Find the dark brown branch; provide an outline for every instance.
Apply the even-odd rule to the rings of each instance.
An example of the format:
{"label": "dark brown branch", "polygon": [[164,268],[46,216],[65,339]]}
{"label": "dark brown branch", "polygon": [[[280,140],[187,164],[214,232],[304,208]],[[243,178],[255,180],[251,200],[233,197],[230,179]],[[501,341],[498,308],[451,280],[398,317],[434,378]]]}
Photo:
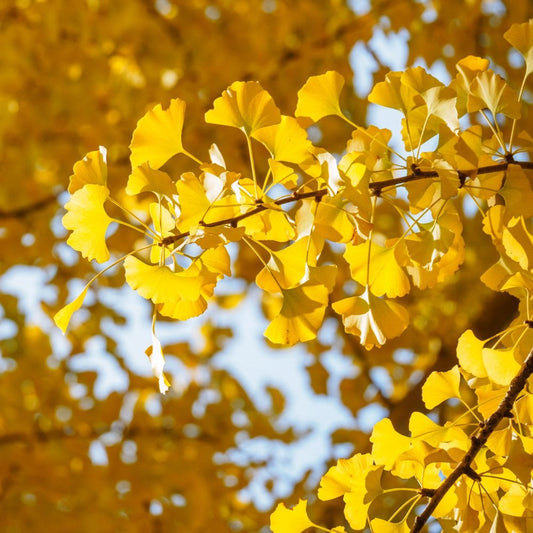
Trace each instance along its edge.
{"label": "dark brown branch", "polygon": [[32,204],[22,207],[11,210],[4,210],[0,209],[0,219],[17,218],[22,218],[34,212],[44,208],[57,200],[58,195],[54,194],[44,198]]}
{"label": "dark brown branch", "polygon": [[419,532],[430,517],[432,513],[445,495],[462,475],[466,475],[472,478],[479,477],[471,465],[476,456],[501,421],[510,414],[517,397],[524,388],[528,379],[533,372],[533,349],[527,357],[518,373],[511,382],[504,399],[503,399],[498,408],[492,415],[481,423],[477,434],[471,437],[471,446],[461,461],[439,487],[431,498],[423,512],[416,519],[412,529],[412,533]]}
{"label": "dark brown branch", "polygon": [[[269,204],[259,203],[256,207],[245,213],[240,215],[208,223],[200,221],[199,225],[202,227],[217,227],[227,225],[235,226],[240,221],[254,215],[266,210],[269,209]],[[297,193],[295,192],[290,196],[271,202],[278,206],[308,198],[314,198],[319,202],[327,193],[327,189],[318,189],[320,190],[303,193]],[[191,232],[187,231],[179,234],[166,237],[159,242],[159,246],[167,246],[189,236]]]}
{"label": "dark brown branch", "polygon": [[[401,185],[410,182],[425,179],[438,177],[438,171],[434,170],[425,171],[418,168],[408,175],[397,178],[370,183],[369,187],[372,193],[378,196],[385,187]],[[519,165],[522,169],[533,170],[533,162],[518,162],[506,162],[487,166],[472,170],[455,170],[461,183],[464,184],[464,180],[469,177],[481,174],[486,174],[503,171],[507,170],[509,164]]]}

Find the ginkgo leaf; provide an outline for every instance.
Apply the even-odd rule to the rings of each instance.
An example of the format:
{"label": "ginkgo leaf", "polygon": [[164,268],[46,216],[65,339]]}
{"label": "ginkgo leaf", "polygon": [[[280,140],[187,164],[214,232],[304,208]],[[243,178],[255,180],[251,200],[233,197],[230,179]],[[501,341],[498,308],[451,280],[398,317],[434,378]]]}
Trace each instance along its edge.
{"label": "ginkgo leaf", "polygon": [[432,372],[426,380],[422,388],[422,398],[427,409],[431,409],[443,402],[451,398],[460,398],[459,388],[460,382],[460,374],[458,366],[456,364],[451,370],[444,372]]}
{"label": "ginkgo leaf", "polygon": [[131,164],[134,169],[147,161],[152,169],[158,169],[172,157],[177,154],[185,151],[182,144],[182,133],[186,103],[179,99],[172,99],[169,106],[165,111],[159,104],[145,114],[138,122],[134,131],[130,147],[131,153],[130,158]]}
{"label": "ginkgo leaf", "polygon": [[239,227],[245,227],[245,233],[256,240],[269,240],[279,242],[286,242],[294,239],[296,235],[293,224],[289,221],[285,212],[269,209],[245,219],[239,222]]}
{"label": "ginkgo leaf", "polygon": [[151,300],[156,304],[162,304],[182,299],[191,300],[197,300],[201,295],[202,286],[205,282],[201,275],[201,269],[195,261],[188,269],[174,272],[168,266],[149,265],[133,256],[128,256],[124,262],[127,283],[143,297]]}
{"label": "ginkgo leaf", "polygon": [[528,494],[528,490],[516,483],[511,483],[500,499],[498,503],[498,509],[503,513],[507,515],[519,517],[525,514],[530,515],[530,510],[523,504]]}
{"label": "ginkgo leaf", "polygon": [[361,344],[367,349],[377,346],[382,346],[389,339],[401,335],[409,323],[409,316],[407,310],[399,304],[389,299],[381,299],[366,289],[362,296],[350,297],[333,303],[332,306],[335,312],[342,315],[343,322],[346,332],[359,336]]}
{"label": "ginkgo leaf", "polygon": [[67,241],[72,248],[82,253],[82,256],[90,260],[94,259],[100,263],[107,261],[110,256],[105,240],[107,228],[112,221],[104,209],[104,204],[109,195],[109,190],[104,185],[87,184],[75,192],[65,206],[67,212],[62,219],[63,226],[68,230],[73,230]]}
{"label": "ginkgo leaf", "polygon": [[292,244],[281,250],[276,252],[271,252],[271,256],[265,267],[260,271],[256,277],[256,284],[264,290],[271,292],[278,292],[282,289],[288,289],[297,285],[302,279],[306,270],[306,252],[310,238],[304,238],[296,241]]}
{"label": "ginkgo leaf", "polygon": [[81,160],[74,164],[73,171],[73,175],[70,176],[68,190],[70,194],[72,194],[87,184],[106,185],[107,181],[107,160],[106,162],[107,150],[101,146],[99,150],[90,152]]}
{"label": "ginkgo leaf", "polygon": [[394,428],[389,418],[384,418],[374,425],[370,440],[373,444],[371,453],[373,459],[376,464],[384,465],[386,470],[391,470],[401,454],[410,449],[411,445],[411,439],[397,432]]}
{"label": "ginkgo leaf", "polygon": [[461,428],[451,425],[447,427],[438,425],[426,415],[416,411],[411,414],[409,421],[409,428],[412,439],[420,440],[438,448],[444,443],[454,442],[454,448],[467,450],[470,444],[470,439]]}
{"label": "ginkgo leaf", "polygon": [[501,349],[482,348],[482,360],[488,376],[490,380],[498,385],[508,386],[512,380],[519,372],[521,365],[514,359],[514,348],[505,349]]}
{"label": "ginkgo leaf", "polygon": [[269,93],[261,87],[257,81],[239,82],[234,83],[223,92],[221,97],[217,98],[213,104],[213,109],[208,110],[204,116],[207,123],[229,126],[240,129],[248,136],[252,136],[258,129],[280,123],[281,114]]}
{"label": "ginkgo leaf", "polygon": [[[149,206],[149,210],[153,223],[156,234],[162,239],[171,235],[173,230],[176,228],[175,219],[168,209],[167,209],[159,202],[152,202]],[[165,249],[162,247],[155,244],[150,251],[150,259],[152,263],[159,263],[162,257],[165,257]]]}
{"label": "ginkgo leaf", "polygon": [[[372,293],[377,296],[385,295],[392,298],[403,296],[409,292],[410,288],[409,280],[403,269],[399,264],[395,254],[395,249],[384,247],[375,242],[368,241],[360,245],[354,246],[348,244],[343,256],[350,265],[350,271],[354,280],[363,285],[366,285],[367,281]],[[370,261],[369,258],[369,246],[370,248]]]}
{"label": "ginkgo leaf", "polygon": [[513,24],[504,34],[504,38],[524,56],[526,64],[526,75],[529,75],[533,70],[533,19],[531,19],[527,22]]}
{"label": "ginkgo leaf", "polygon": [[212,272],[221,276],[231,276],[231,261],[229,253],[224,246],[219,246],[217,247],[211,248],[202,253],[200,260],[205,267]]}
{"label": "ginkgo leaf", "polygon": [[371,454],[360,454],[358,453],[348,459],[339,459],[336,465],[330,468],[327,472],[321,479],[318,494],[319,500],[326,501],[342,496],[356,488],[364,489],[366,474],[374,464]]}
{"label": "ginkgo leaf", "polygon": [[402,111],[405,116],[414,105],[413,97],[416,92],[401,82],[402,72],[389,72],[386,76],[384,81],[377,83],[373,88],[368,97],[369,102],[386,107]]}
{"label": "ginkgo leaf", "polygon": [[282,291],[282,299],[278,303],[277,308],[272,313],[275,317],[264,332],[266,338],[275,344],[292,346],[298,342],[305,342],[315,338],[319,328],[322,323],[328,299],[328,292],[327,287],[311,282],[300,286]]}
{"label": "ginkgo leaf", "polygon": [[252,136],[262,143],[269,151],[273,159],[280,161],[296,163],[301,163],[312,160],[310,150],[312,143],[308,140],[306,130],[301,127],[295,118],[287,116],[282,116],[279,123],[259,129]]}
{"label": "ginkgo leaf", "polygon": [[88,287],[85,287],[81,293],[71,302],[58,311],[54,316],[54,321],[57,326],[61,329],[63,333],[66,333],[67,328],[73,314],[75,312],[80,309],[82,305],[88,290]]}
{"label": "ginkgo leaf", "polygon": [[307,516],[307,501],[300,499],[297,505],[295,505],[292,509],[288,509],[283,503],[278,504],[275,510],[270,517],[270,527],[273,533],[301,533],[314,525]]}
{"label": "ginkgo leaf", "polygon": [[507,169],[505,181],[498,193],[504,197],[506,210],[509,214],[516,216],[521,216],[525,218],[529,218],[533,216],[533,192],[530,178],[526,174],[522,168],[518,165],[510,164]]}
{"label": "ginkgo leaf", "polygon": [[520,103],[516,93],[506,82],[501,76],[490,70],[478,74],[471,84],[467,102],[467,109],[470,113],[482,110],[488,108],[494,117],[500,113],[512,118],[516,119],[520,118]]}
{"label": "ginkgo leaf", "polygon": [[128,179],[126,189],[126,193],[130,195],[134,195],[147,191],[155,193],[157,195],[165,195],[169,197],[176,193],[176,188],[170,176],[165,172],[152,168],[147,161],[141,165],[134,168]]}
{"label": "ginkgo leaf", "polygon": [[529,222],[530,229],[526,225],[526,221],[523,216],[511,218],[504,227],[502,235],[502,243],[508,256],[514,261],[518,262],[521,268],[527,271],[531,270],[533,266],[533,236],[530,230],[531,226],[531,222]]}
{"label": "ginkgo leaf", "polygon": [[327,196],[323,198],[316,208],[316,215],[314,221],[314,230],[327,239],[336,242],[349,242],[353,240],[356,225],[355,222],[356,215],[349,213],[346,207],[346,201],[341,194],[331,197]]}
{"label": "ginkgo leaf", "polygon": [[180,231],[188,231],[192,227],[197,226],[199,222],[203,219],[211,204],[206,195],[205,189],[197,176],[191,172],[186,172],[181,175],[180,179],[176,184],[176,188],[179,196],[180,214],[178,224]]}
{"label": "ginkgo leaf", "polygon": [[161,394],[165,394],[169,388],[170,384],[163,372],[164,364],[165,363],[161,344],[153,331],[152,332],[152,345],[145,351],[149,358],[154,376],[158,379],[159,390]]}
{"label": "ginkgo leaf", "polygon": [[344,84],[344,78],[338,73],[334,71],[329,71],[321,75],[315,76],[311,76],[304,85],[298,92],[298,102],[295,114],[296,117],[304,117],[309,118],[315,122],[326,116],[335,115],[343,117],[339,102],[339,97]]}
{"label": "ginkgo leaf", "polygon": [[473,375],[477,377],[486,377],[487,375],[482,355],[482,350],[485,342],[478,340],[472,331],[473,330],[468,330],[463,333],[459,339],[457,347],[457,355],[460,366]]}

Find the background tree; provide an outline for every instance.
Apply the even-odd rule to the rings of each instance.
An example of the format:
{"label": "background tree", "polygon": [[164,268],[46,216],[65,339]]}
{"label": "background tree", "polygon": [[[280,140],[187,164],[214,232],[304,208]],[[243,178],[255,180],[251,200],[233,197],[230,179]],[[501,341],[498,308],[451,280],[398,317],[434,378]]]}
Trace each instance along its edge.
{"label": "background tree", "polygon": [[[110,530],[127,529],[133,523],[163,529],[185,525],[191,531],[259,530],[269,519],[239,494],[260,465],[236,463],[220,455],[243,438],[238,416],[244,414],[246,435],[290,442],[294,436],[274,423],[284,406],[279,391],[273,391],[271,412],[260,413],[236,379],[209,363],[231,332],[212,323],[204,327],[205,346],[165,346],[165,353],[182,361],[191,376],[186,390],[159,398],[155,381],[138,376],[123,357],[109,323],[121,325],[125,319],[109,302],[122,293],[123,272],[110,270],[93,289],[85,306],[89,313],[71,324],[67,343],[61,343],[50,318],[80,287],[69,280],[89,280],[94,266],[67,253],[60,221],[72,163],[101,145],[107,146],[110,194],[125,198],[121,191],[129,171],[129,145],[136,122],[153,105],[177,96],[187,102],[188,117],[201,117],[222,90],[236,80],[259,80],[285,115],[295,112],[297,91],[310,76],[335,69],[346,81],[341,110],[353,123],[365,125],[368,105],[364,88],[352,93],[353,66],[361,57],[370,62],[368,90],[386,77],[392,59],[381,44],[397,35],[410,42],[408,64],[423,60],[429,67],[436,61],[454,77],[456,61],[469,54],[491,57],[511,86],[520,88],[523,72],[501,35],[514,23],[529,19],[528,4],[491,2],[447,3],[381,2],[349,6],[342,2],[154,2],[138,0],[125,9],[114,2],[15,2],[1,8],[3,71],[0,85],[2,186],[0,193],[3,331],[1,344],[3,367],[1,425],[4,456],[1,478],[2,525],[7,531],[36,529],[44,518],[62,531],[77,527],[89,531],[105,523]],[[333,343],[311,341],[306,345],[315,362],[308,369],[316,394],[339,395],[355,417],[370,404],[385,408],[396,429],[405,431],[409,413],[421,405],[420,387],[433,370],[447,370],[455,363],[457,338],[468,328],[485,340],[505,327],[516,313],[516,300],[484,287],[479,277],[497,259],[488,237],[481,236],[479,216],[462,217],[466,245],[464,264],[458,275],[429,291],[412,293],[401,302],[416,319],[402,336],[368,353],[352,335],[345,335],[340,315],[328,312],[328,324],[338,332]],[[246,168],[248,156],[237,133],[189,119],[184,132],[188,150],[205,158],[212,141],[220,145],[225,158],[237,169]],[[71,356],[92,351],[86,340],[98,337],[97,351],[105,351],[128,380],[127,390],[99,399],[94,372],[78,371]],[[329,387],[321,355],[332,349],[347,354],[355,377],[343,380],[337,391]],[[341,153],[352,128],[328,117],[315,130],[326,150]],[[241,247],[233,275],[246,282],[235,292],[244,292],[257,273],[258,257]],[[350,429],[332,435],[333,443],[347,443],[360,453],[369,449],[367,432]],[[128,253],[138,238],[132,233],[113,234],[108,242],[114,253]],[[331,526],[341,523],[342,508],[322,508],[316,521]],[[381,210],[379,225],[391,233],[402,229],[392,210]],[[348,274],[334,247],[325,254]],[[293,491],[296,499],[314,488],[303,482]],[[332,302],[346,295],[341,283],[333,289]],[[184,169],[179,158],[168,169],[177,175]],[[26,291],[30,277],[40,289],[33,296]],[[443,422],[449,415],[446,405],[439,411]],[[230,304],[226,296],[217,303],[223,309]]]}

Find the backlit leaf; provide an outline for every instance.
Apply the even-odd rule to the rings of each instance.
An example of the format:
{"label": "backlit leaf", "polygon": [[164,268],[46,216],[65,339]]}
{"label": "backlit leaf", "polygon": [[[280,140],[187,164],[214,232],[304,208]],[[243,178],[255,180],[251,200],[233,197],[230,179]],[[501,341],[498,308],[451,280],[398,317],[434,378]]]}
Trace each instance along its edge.
{"label": "backlit leaf", "polygon": [[527,22],[513,24],[504,34],[504,38],[524,56],[526,64],[526,72],[528,76],[533,70],[533,19],[531,19]]}
{"label": "backlit leaf", "polygon": [[499,385],[508,386],[520,369],[520,364],[514,359],[514,352],[513,348],[500,350],[498,349],[482,348],[482,360],[488,376],[491,381]]}
{"label": "backlit leaf", "polygon": [[[366,285],[368,279],[369,286],[373,294],[377,296],[385,295],[389,297],[396,297],[403,296],[409,292],[410,286],[409,279],[395,257],[395,249],[384,247],[374,242],[367,241],[363,244],[357,246],[347,245],[344,257],[349,264],[353,279],[362,285]],[[368,260],[369,252],[370,245],[370,265]]]}
{"label": "backlit leaf", "polygon": [[85,287],[81,293],[71,302],[58,311],[54,316],[54,322],[65,334],[69,323],[74,312],[80,309],[82,305],[88,290],[88,287]]}
{"label": "backlit leaf", "polygon": [[463,333],[459,339],[457,347],[457,355],[460,366],[473,375],[477,377],[486,377],[487,373],[482,356],[482,351],[484,344],[484,342],[477,339],[471,330],[468,330]]}
{"label": "backlit leaf", "polygon": [[81,160],[74,164],[73,173],[70,177],[68,191],[72,194],[87,184],[106,185],[107,181],[107,164],[106,157],[107,151],[103,146],[99,150],[90,152]]}
{"label": "backlit leaf", "polygon": [[169,388],[170,384],[165,376],[163,372],[164,364],[164,358],[160,342],[152,330],[152,345],[145,351],[149,358],[154,376],[158,379],[159,389],[160,393],[165,394]]}
{"label": "backlit leaf", "polygon": [[451,398],[460,398],[459,388],[460,382],[460,374],[458,366],[454,366],[451,370],[444,372],[432,372],[422,387],[422,398],[427,408],[430,409]]}
{"label": "backlit leaf", "polygon": [[172,157],[179,153],[183,153],[182,134],[186,102],[179,99],[172,99],[168,108],[164,110],[160,103],[145,114],[138,122],[134,131],[130,147],[131,152],[130,160],[133,169],[147,162],[152,169],[158,169]]}
{"label": "backlit leaf", "polygon": [[150,163],[146,162],[141,165],[134,168],[128,179],[126,189],[126,193],[130,195],[134,195],[147,191],[155,193],[157,195],[165,195],[169,197],[176,193],[176,188],[170,177],[167,173],[150,167]]}
{"label": "backlit leaf", "polygon": [[241,82],[235,82],[214,101],[213,108],[206,112],[205,119],[207,123],[229,126],[240,129],[249,137],[261,128],[278,124],[281,119],[281,114],[269,93],[263,89],[257,81]]}
{"label": "backlit leaf", "polygon": [[409,316],[405,308],[392,300],[379,298],[367,290],[362,296],[350,297],[333,303],[332,306],[335,312],[342,315],[344,326],[347,332],[359,336],[362,345],[369,349],[375,346],[382,346],[389,339],[401,335],[409,323]]}
{"label": "backlit leaf", "polygon": [[65,206],[67,212],[62,219],[63,226],[72,232],[67,241],[72,248],[80,252],[89,260],[95,259],[99,264],[109,260],[110,255],[105,241],[107,229],[112,220],[107,214],[104,208],[104,204],[109,195],[109,190],[103,185],[87,184],[75,192]]}
{"label": "backlit leaf", "polygon": [[270,517],[270,527],[273,533],[300,533],[313,526],[307,515],[307,502],[300,499],[297,505],[290,509],[289,509],[282,503],[278,504],[275,510]]}
{"label": "backlit leaf", "polygon": [[391,470],[399,457],[403,453],[410,449],[411,445],[411,439],[397,432],[394,428],[390,419],[384,418],[374,426],[370,440],[373,444],[372,449],[372,458],[376,464],[384,465],[386,470]]}
{"label": "backlit leaf", "polygon": [[329,71],[321,75],[315,76],[311,76],[304,85],[298,92],[298,102],[295,114],[296,117],[306,117],[318,122],[321,118],[332,115],[343,116],[342,110],[340,109],[339,98],[342,89],[344,85],[344,78],[338,73],[334,71]]}

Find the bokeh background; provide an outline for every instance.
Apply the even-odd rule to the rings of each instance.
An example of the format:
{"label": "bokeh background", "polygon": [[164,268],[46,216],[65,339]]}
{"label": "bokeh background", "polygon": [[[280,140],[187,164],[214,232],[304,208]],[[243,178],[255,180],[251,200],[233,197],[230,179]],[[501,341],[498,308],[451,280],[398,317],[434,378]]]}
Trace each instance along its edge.
{"label": "bokeh background", "polygon": [[[186,531],[191,532],[268,531],[268,513],[279,498],[289,502],[312,492],[331,460],[369,449],[368,435],[374,421],[387,414],[401,430],[409,412],[420,403],[419,383],[430,371],[451,367],[457,336],[468,327],[484,338],[497,331],[514,313],[514,301],[486,292],[478,278],[492,259],[488,247],[467,248],[462,275],[427,295],[416,291],[404,303],[417,318],[403,336],[379,350],[367,352],[344,332],[338,316],[329,315],[317,340],[292,349],[276,350],[262,339],[265,324],[260,293],[253,287],[253,257],[241,250],[235,258],[235,277],[222,283],[208,314],[186,323],[164,322],[160,328],[173,388],[164,398],[159,394],[144,349],[150,344],[150,308],[125,286],[122,269],[111,270],[89,294],[83,309],[76,314],[66,338],[53,324],[52,315],[76,294],[97,269],[67,247],[61,221],[71,166],[89,151],[106,146],[110,168],[109,187],[119,195],[128,175],[130,137],[137,121],[152,105],[178,97],[188,102],[184,136],[189,150],[204,157],[213,141],[221,145],[226,158],[238,162],[244,155],[237,136],[205,124],[202,117],[217,96],[234,80],[259,80],[285,114],[294,113],[297,91],[309,77],[334,69],[346,78],[342,107],[355,123],[391,126],[395,118],[368,105],[365,96],[388,71],[421,64],[446,82],[455,75],[455,61],[469,54],[487,57],[517,87],[522,66],[501,36],[510,25],[533,17],[532,2],[488,0],[3,0],[0,7],[0,531],[13,532],[54,531]],[[318,144],[340,154],[351,132],[342,123],[327,119],[311,132]],[[319,523],[342,523],[335,504],[318,506],[311,512]],[[133,241],[111,236],[114,253],[131,250]],[[465,236],[479,223],[473,216],[465,216]]]}

